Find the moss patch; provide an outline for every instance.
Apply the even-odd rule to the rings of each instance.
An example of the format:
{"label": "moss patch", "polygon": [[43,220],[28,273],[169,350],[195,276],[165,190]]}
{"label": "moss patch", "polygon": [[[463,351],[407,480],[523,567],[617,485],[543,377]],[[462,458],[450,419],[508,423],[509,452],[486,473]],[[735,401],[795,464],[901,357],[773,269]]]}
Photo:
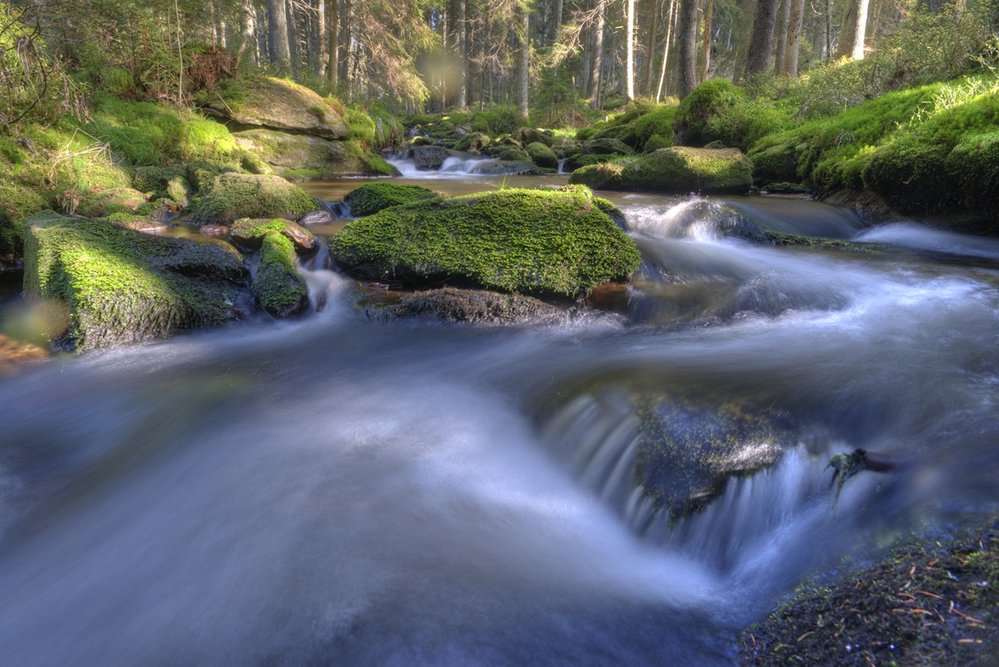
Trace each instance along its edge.
{"label": "moss patch", "polygon": [[393,207],[351,223],[329,243],[337,264],[354,275],[375,280],[393,279],[416,285],[448,280],[469,282],[488,289],[540,293],[575,297],[604,282],[626,279],[638,266],[641,258],[634,244],[594,202],[590,191],[577,188],[566,190],[508,190]]}
{"label": "moss patch", "polygon": [[581,183],[597,189],[626,190],[665,192],[741,193],[747,191],[752,184],[752,163],[737,149],[703,149],[684,147],[673,147],[658,150],[648,155],[622,158],[616,161],[583,167],[572,173],[569,183]]}
{"label": "moss patch", "polygon": [[270,218],[277,217],[296,219],[316,208],[314,200],[301,188],[277,176],[252,175],[233,173],[225,173],[215,177],[201,194],[195,200],[192,213],[195,221],[203,223],[225,223],[240,218]]}
{"label": "moss patch", "polygon": [[423,187],[407,185],[400,185],[382,182],[376,182],[363,185],[352,191],[344,198],[344,202],[350,207],[351,214],[357,217],[371,215],[388,207],[440,198],[439,194]]}
{"label": "moss patch", "polygon": [[556,169],[558,166],[558,157],[548,145],[540,142],[534,142],[527,145],[525,149],[531,160],[537,166],[550,169]]}
{"label": "moss patch", "polygon": [[225,104],[212,101],[210,105],[216,111],[243,125],[293,131],[330,139],[345,139],[350,131],[334,102],[323,98],[308,88],[288,80],[271,77],[260,78],[240,81],[239,96],[232,96]]}
{"label": "moss patch", "polygon": [[99,220],[73,220],[48,212],[28,219],[25,255],[25,292],[29,297],[58,299],[66,303],[71,318],[66,338],[69,344],[81,350],[136,342],[166,336],[178,330],[221,324],[232,318],[240,281],[246,273],[239,254],[227,244],[204,243],[186,239],[169,239],[145,235]]}
{"label": "moss patch", "polygon": [[318,246],[317,240],[312,232],[293,222],[281,219],[253,219],[246,218],[235,221],[230,229],[230,237],[233,242],[242,247],[250,249],[260,249],[264,237],[276,233],[285,236],[294,246],[297,252],[304,253],[314,252]]}

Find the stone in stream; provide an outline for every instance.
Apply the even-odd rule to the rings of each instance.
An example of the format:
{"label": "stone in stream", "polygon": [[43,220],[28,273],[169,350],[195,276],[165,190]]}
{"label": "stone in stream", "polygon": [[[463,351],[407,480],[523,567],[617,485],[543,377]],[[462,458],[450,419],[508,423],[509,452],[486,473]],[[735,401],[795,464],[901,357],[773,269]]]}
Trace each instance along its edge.
{"label": "stone in stream", "polygon": [[296,223],[303,226],[329,224],[335,221],[333,214],[324,209],[311,212],[301,217]]}
{"label": "stone in stream", "polygon": [[225,242],[207,242],[150,236],[101,220],[73,219],[46,211],[26,220],[24,295],[31,301],[53,300],[65,304],[69,312],[68,328],[57,334],[65,345],[81,350],[133,343],[166,336],[180,330],[217,325],[241,316],[235,304],[247,274],[240,254]]}
{"label": "stone in stream", "polygon": [[445,161],[453,155],[452,151],[446,148],[434,145],[425,145],[423,146],[414,146],[408,149],[406,157],[414,161],[416,167],[420,170],[439,170]]}
{"label": "stone in stream", "polygon": [[514,294],[505,294],[490,291],[448,288],[406,293],[397,302],[368,308],[364,311],[371,317],[387,319],[405,317],[423,316],[447,322],[498,324],[551,323],[564,321],[567,315],[564,309],[531,297]]}
{"label": "stone in stream", "polygon": [[347,194],[344,198],[344,203],[349,207],[351,215],[358,217],[371,215],[389,207],[404,204],[408,204],[431,200],[440,199],[442,195],[423,187],[410,185],[402,185],[384,182],[376,182],[363,185]]}
{"label": "stone in stream", "polygon": [[296,256],[295,247],[286,234],[281,231],[271,229],[264,234],[261,239],[260,266],[252,280],[252,290],[258,304],[273,317],[285,318],[300,314],[307,309],[309,302],[308,288],[304,280],[297,272],[295,262]]}
{"label": "stone in stream", "polygon": [[627,280],[640,265],[640,255],[632,239],[622,232],[596,202],[588,187],[569,186],[559,190],[511,189],[391,207],[352,222],[330,240],[330,250],[340,268],[359,279],[396,282],[415,287],[441,283],[564,298],[582,296],[601,283]]}
{"label": "stone in stream", "polygon": [[237,246],[252,250],[260,249],[264,237],[271,233],[278,233],[283,235],[292,242],[296,251],[305,254],[315,252],[318,247],[318,241],[312,232],[297,224],[283,219],[263,219],[243,218],[233,223],[229,230],[230,238]]}
{"label": "stone in stream", "polygon": [[713,149],[682,147],[678,146],[660,149],[645,155],[621,158],[615,161],[583,167],[574,171],[570,178],[570,183],[581,183],[597,189],[680,193],[698,192],[707,194],[746,193],[752,185],[752,163],[738,149]]}
{"label": "stone in stream", "polygon": [[316,209],[316,201],[301,188],[278,176],[231,173],[224,173],[216,176],[206,183],[193,204],[193,220],[199,223],[226,223],[241,218],[269,218],[278,217],[293,220]]}

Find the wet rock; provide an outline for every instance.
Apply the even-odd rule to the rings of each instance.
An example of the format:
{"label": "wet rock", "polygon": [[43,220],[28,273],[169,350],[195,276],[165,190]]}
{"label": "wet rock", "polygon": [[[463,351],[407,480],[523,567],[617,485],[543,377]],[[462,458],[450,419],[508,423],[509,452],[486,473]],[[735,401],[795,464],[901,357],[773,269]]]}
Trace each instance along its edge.
{"label": "wet rock", "polygon": [[263,239],[270,234],[276,233],[282,235],[291,241],[296,251],[305,254],[315,252],[318,247],[318,242],[313,233],[298,224],[282,219],[255,219],[246,218],[235,221],[230,228],[230,238],[235,245],[252,250],[260,249]]}
{"label": "wet rock", "polygon": [[295,260],[296,255],[293,243],[283,231],[269,229],[261,238],[260,265],[252,281],[252,290],[259,306],[275,318],[287,318],[303,313],[308,307],[309,302],[307,285],[297,271]]}
{"label": "wet rock", "polygon": [[408,159],[412,159],[419,170],[439,170],[446,159],[452,155],[451,151],[445,148],[438,146],[413,146],[408,150],[406,155]]}
{"label": "wet rock", "polygon": [[69,310],[69,327],[63,338],[67,345],[82,350],[132,343],[166,336],[179,330],[217,325],[239,316],[235,304],[246,274],[242,258],[234,248],[225,243],[156,237],[122,228],[103,220],[75,220],[47,211],[27,220],[24,287],[26,297],[34,302],[49,299],[65,303]]}
{"label": "wet rock", "polygon": [[560,321],[566,317],[564,310],[540,300],[522,295],[497,293],[489,291],[448,288],[438,289],[405,294],[398,303],[381,308],[381,316],[398,317],[424,316],[448,322],[465,323],[513,324]]}
{"label": "wet rock", "polygon": [[328,224],[334,222],[335,218],[328,210],[320,210],[314,211],[303,216],[296,222],[302,226]]}

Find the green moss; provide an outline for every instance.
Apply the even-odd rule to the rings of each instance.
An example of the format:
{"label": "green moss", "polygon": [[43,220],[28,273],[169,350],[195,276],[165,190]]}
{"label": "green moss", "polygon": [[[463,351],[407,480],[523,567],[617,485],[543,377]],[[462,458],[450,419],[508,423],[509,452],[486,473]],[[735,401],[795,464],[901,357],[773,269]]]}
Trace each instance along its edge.
{"label": "green moss", "polygon": [[35,189],[23,186],[17,183],[0,181],[0,253],[11,251],[19,255],[22,251],[25,231],[24,220],[32,215],[48,208],[49,203],[44,196]]}
{"label": "green moss", "polygon": [[358,217],[371,215],[391,206],[414,203],[439,198],[440,195],[428,189],[417,186],[403,185],[383,182],[367,183],[350,192],[344,199],[344,203],[349,205],[352,215]]}
{"label": "green moss", "polygon": [[657,192],[702,192],[707,193],[746,192],[752,184],[752,163],[737,149],[703,149],[684,147],[673,147],[659,150],[647,155],[620,158],[616,161],[584,167],[574,171],[570,178],[570,183],[580,183],[599,189],[652,191]]}
{"label": "green moss", "polygon": [[261,307],[274,317],[283,318],[298,314],[308,307],[308,290],[306,284],[295,268],[295,249],[293,244],[281,231],[273,229],[262,235],[260,267],[253,278],[252,289],[257,301]]}
{"label": "green moss", "polygon": [[214,178],[204,191],[194,200],[193,215],[195,221],[205,223],[229,222],[239,218],[260,218],[279,217],[295,219],[315,209],[315,202],[304,190],[280,177],[231,173],[224,173]]}
{"label": "green moss", "polygon": [[348,138],[352,140],[358,140],[363,146],[372,147],[376,144],[376,126],[374,121],[368,113],[362,109],[355,107],[348,107],[346,118],[349,130]]}
{"label": "green moss", "polygon": [[527,145],[525,150],[532,162],[536,165],[543,168],[556,169],[558,165],[558,158],[552,149],[546,144],[539,142],[534,142]]}
{"label": "green moss", "polygon": [[396,280],[415,285],[444,280],[468,282],[490,289],[577,296],[604,282],[626,279],[641,263],[636,246],[595,204],[589,191],[510,190],[393,207],[353,222],[331,240],[330,247],[338,264],[353,275],[380,280]]}
{"label": "green moss", "polygon": [[29,218],[25,252],[25,293],[32,298],[51,298],[65,301],[70,315],[70,327],[66,337],[70,344],[81,350],[136,342],[164,336],[178,330],[220,324],[231,318],[239,282],[246,275],[240,256],[230,246],[183,239],[167,239],[139,233],[99,220],[71,220],[49,212]]}
{"label": "green moss", "polygon": [[747,150],[761,137],[783,129],[790,121],[790,111],[763,97],[749,98],[744,90],[724,79],[712,79],[702,83],[681,102],[676,113],[674,128],[677,144],[702,147],[714,141],[720,141],[725,145]]}
{"label": "green moss", "polygon": [[284,236],[292,242],[298,252],[307,253],[315,251],[319,246],[313,233],[296,223],[281,219],[258,219],[244,218],[234,222],[230,229],[230,237],[233,242],[242,247],[253,249],[259,249],[265,236],[277,233]]}
{"label": "green moss", "polygon": [[129,187],[114,187],[92,192],[83,193],[73,208],[76,214],[86,217],[103,217],[115,213],[135,213],[140,211],[148,201],[145,194]]}

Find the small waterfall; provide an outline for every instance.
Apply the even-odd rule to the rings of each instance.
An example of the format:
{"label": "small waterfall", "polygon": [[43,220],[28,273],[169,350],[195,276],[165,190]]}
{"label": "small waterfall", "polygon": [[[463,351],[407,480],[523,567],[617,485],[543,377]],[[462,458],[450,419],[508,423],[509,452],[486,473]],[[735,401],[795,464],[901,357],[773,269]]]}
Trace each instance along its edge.
{"label": "small waterfall", "polygon": [[659,206],[642,206],[628,207],[624,210],[630,230],[664,238],[686,239],[704,242],[716,241],[726,235],[726,231],[741,222],[739,214],[721,200],[694,197],[681,201],[666,208]]}
{"label": "small waterfall", "polygon": [[565,165],[567,162],[567,158],[562,158],[558,160],[557,167],[557,173],[561,175],[567,173],[565,170]]}
{"label": "small waterfall", "polygon": [[305,281],[309,291],[310,311],[315,312],[323,312],[331,302],[353,282],[351,280],[332,270],[333,262],[326,242],[320,242],[318,251],[312,256],[301,260],[297,268],[299,273]]}

